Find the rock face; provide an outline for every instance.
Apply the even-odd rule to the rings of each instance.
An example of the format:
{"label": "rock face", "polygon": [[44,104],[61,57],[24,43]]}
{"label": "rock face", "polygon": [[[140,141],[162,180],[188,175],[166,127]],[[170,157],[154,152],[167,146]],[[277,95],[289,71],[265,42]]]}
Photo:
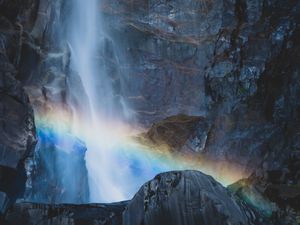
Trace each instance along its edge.
{"label": "rock face", "polygon": [[[16,198],[23,197],[25,181],[26,185],[25,199],[30,201],[49,202],[68,202],[79,203],[88,202],[89,192],[87,181],[87,172],[84,159],[86,149],[83,143],[75,137],[72,137],[65,132],[65,139],[69,146],[61,146],[65,144],[57,142],[63,137],[57,137],[54,127],[56,121],[52,117],[55,110],[59,112],[60,126],[70,122],[64,118],[73,118],[73,112],[67,102],[75,102],[81,107],[86,108],[81,99],[85,97],[81,82],[77,75],[69,69],[69,60],[70,54],[66,44],[58,38],[62,29],[58,29],[62,24],[60,15],[64,8],[63,1],[49,1],[45,0],[39,1],[28,1],[0,1],[1,14],[0,25],[1,30],[0,41],[0,65],[2,122],[0,148],[0,163],[1,167],[0,186],[3,193],[3,205],[10,199],[12,203]],[[39,141],[35,153],[33,153],[36,135],[32,107],[35,113],[35,121],[38,128],[37,134]],[[55,168],[60,160],[65,160],[66,169]],[[69,85],[80,91],[80,96],[70,92]],[[71,176],[71,166],[77,172],[77,176]]]}
{"label": "rock face", "polygon": [[[277,167],[293,148],[292,142],[299,134],[299,94],[300,87],[298,82],[299,76],[299,29],[300,5],[299,1],[286,1],[276,0],[266,1],[238,0],[158,1],[154,0],[144,1],[103,1],[104,21],[109,25],[106,29],[114,38],[120,53],[120,63],[124,76],[123,95],[141,123],[149,126],[153,123],[165,123],[164,119],[179,114],[203,116],[210,126],[208,132],[205,128],[202,134],[196,135],[194,142],[208,134],[205,147],[200,153],[208,158],[226,161],[237,166],[250,173],[265,162],[269,160],[269,166]],[[171,133],[163,142],[172,137]]]}
{"label": "rock face", "polygon": [[187,153],[191,152],[194,153],[198,153],[204,150],[210,127],[205,118],[201,117],[194,116],[194,117],[183,115],[179,115],[175,116],[166,118],[166,119],[153,124],[153,126],[149,129],[147,133],[141,135],[142,140],[146,141],[148,145],[151,144],[159,146],[160,145],[164,145],[168,147],[170,151],[174,151],[182,153]]}
{"label": "rock face", "polygon": [[237,196],[242,199],[246,200],[248,204],[260,210],[261,215],[269,220],[271,224],[292,224],[299,222],[300,214],[299,215],[300,206],[299,202],[300,198],[300,191],[299,184],[300,180],[299,173],[300,169],[299,160],[299,151],[293,151],[283,163],[282,166],[276,169],[267,169],[259,168],[255,174],[253,174],[248,178],[240,181],[230,186],[229,189]]}
{"label": "rock face", "polygon": [[1,11],[0,26],[1,31],[0,40],[0,110],[1,123],[0,128],[0,215],[6,212],[8,206],[14,202],[17,198],[22,196],[25,190],[26,176],[24,165],[25,159],[33,154],[34,147],[36,142],[33,112],[28,97],[25,93],[20,83],[15,79],[18,73],[17,68],[19,61],[19,45],[21,38],[23,27],[30,26],[30,21],[33,5],[28,2],[20,4],[10,1],[0,1],[0,7]]}
{"label": "rock face", "polygon": [[[85,96],[81,82],[76,73],[69,68],[70,54],[67,44],[61,39],[63,26],[61,21],[64,8],[64,1],[54,1],[43,0],[39,1],[23,1],[21,5],[16,1],[1,1],[1,16],[1,28],[5,28],[6,32],[1,40],[2,46],[7,55],[2,57],[13,64],[11,69],[7,63],[0,67],[4,70],[2,82],[11,98],[4,98],[3,110],[7,116],[2,119],[10,124],[4,124],[9,135],[14,135],[13,139],[6,142],[7,147],[3,149],[3,156],[0,160],[16,168],[20,160],[25,158],[26,150],[31,143],[26,136],[34,129],[32,110],[27,96],[24,91],[20,91],[22,85],[28,95],[35,114],[35,120],[38,130],[37,134],[39,141],[35,153],[26,161],[27,179],[25,199],[31,201],[59,203],[63,202],[70,203],[79,203],[88,202],[89,196],[89,190],[87,182],[87,172],[84,159],[86,148],[82,142],[68,132],[67,127],[62,136],[57,133],[57,126],[65,127],[75,115],[69,104],[77,101],[75,105],[85,108],[85,104],[81,101]],[[66,169],[54,168],[64,159]],[[71,93],[70,86],[74,87],[81,94]],[[77,176],[71,176],[71,167],[77,172]],[[9,73],[20,82],[20,84],[10,78]],[[64,134],[65,143],[57,143],[63,139]],[[10,148],[14,149],[15,153],[11,153]],[[62,146],[68,142],[69,146]],[[52,118],[55,113],[57,118]],[[15,115],[17,111],[20,115]]]}
{"label": "rock face", "polygon": [[[99,55],[111,77],[118,101],[121,96],[130,107],[139,124],[149,127],[155,122],[145,137],[156,144],[166,144],[175,152],[192,152],[202,157],[221,160],[238,166],[252,175],[249,179],[243,180],[232,188],[237,197],[248,198],[249,194],[255,193],[271,212],[271,220],[275,223],[295,224],[298,218],[299,180],[300,119],[300,66],[300,2],[296,0],[156,0],[102,0],[103,24],[107,24],[106,28],[109,39],[106,46]],[[86,108],[84,91],[79,77],[69,68],[71,49],[61,38],[64,34],[58,27],[66,27],[65,18],[68,14],[68,2],[60,0],[23,0],[1,0],[0,5],[0,85],[1,92],[0,107],[1,124],[0,129],[0,209],[1,213],[24,192],[25,177],[24,160],[31,155],[35,140],[35,131],[32,112],[27,96],[21,87],[24,86],[37,115],[41,115],[51,119],[51,112],[61,111],[62,115],[75,116],[68,102],[77,107],[79,112]],[[124,214],[126,224],[131,211],[137,210],[137,222],[152,224],[159,218],[168,219],[151,209],[152,204],[160,203],[159,199],[154,201],[152,197],[166,197],[155,190],[147,202],[146,212],[142,197],[148,198],[150,194],[139,193]],[[33,171],[41,179],[34,183],[33,175],[28,193],[35,188],[42,191],[44,200],[49,189],[40,188],[46,179],[40,175],[46,167],[36,166],[42,170]],[[225,210],[218,215],[227,215],[230,222],[245,221],[245,212],[238,205],[231,210],[238,213],[233,215]],[[53,178],[54,188],[50,199],[62,199],[64,186]],[[173,175],[162,175],[164,179],[154,182],[161,188],[167,187],[164,180]],[[211,209],[217,210],[213,196],[208,195]],[[51,142],[44,141],[48,153],[54,149]],[[166,205],[180,197],[181,193],[168,198]],[[191,175],[182,175],[173,191],[186,181],[181,178]],[[35,160],[25,162],[35,165],[41,165],[36,154]],[[221,206],[235,200],[225,194],[228,198]],[[83,153],[78,160],[83,169]],[[224,190],[217,185],[217,196]],[[36,206],[28,204],[24,210],[30,209]],[[200,177],[192,175],[196,182]],[[29,193],[31,200],[37,199]],[[41,209],[52,209],[50,205]],[[81,191],[86,192],[86,184]],[[70,159],[78,157],[71,154]],[[43,210],[37,209],[37,215]],[[209,188],[205,182],[204,189]],[[208,178],[202,178],[209,183]]]}
{"label": "rock face", "polygon": [[0,150],[2,156],[0,160],[0,165],[16,170],[20,162],[30,155],[35,142],[35,129],[34,125],[33,112],[28,99],[20,84],[14,79],[15,71],[13,66],[3,60],[1,66],[0,72],[1,80],[1,116],[2,120],[1,131],[1,139],[0,141],[1,145]]}
{"label": "rock face", "polygon": [[123,203],[111,204],[101,204],[79,205],[45,205],[41,204],[25,203],[17,204],[12,208],[8,212],[6,218],[5,225],[20,225],[21,220],[23,225],[49,225],[47,224],[56,225],[79,225],[94,224],[117,225],[122,225],[122,212],[126,206],[126,202]]}
{"label": "rock face", "polygon": [[170,225],[193,225],[239,224],[249,225],[256,223],[256,213],[247,205],[239,201],[231,195],[229,191],[224,188],[211,177],[195,171],[186,171],[182,172],[171,172],[157,175],[154,179],[145,184],[130,202],[124,202],[111,204],[71,205],[48,205],[28,203],[19,203],[10,208],[5,218],[5,225],[19,225],[20,221],[25,225],[32,225],[37,224],[41,225],[50,223],[54,225],[93,224],[120,225],[155,225],[159,224]]}
{"label": "rock face", "polygon": [[229,192],[212,178],[196,171],[186,171],[184,172],[171,172],[158,175],[151,181],[145,184],[129,203],[123,215],[123,225],[155,225],[159,224],[170,225],[196,225],[235,224],[252,224],[255,220],[255,215],[250,209],[240,205]]}

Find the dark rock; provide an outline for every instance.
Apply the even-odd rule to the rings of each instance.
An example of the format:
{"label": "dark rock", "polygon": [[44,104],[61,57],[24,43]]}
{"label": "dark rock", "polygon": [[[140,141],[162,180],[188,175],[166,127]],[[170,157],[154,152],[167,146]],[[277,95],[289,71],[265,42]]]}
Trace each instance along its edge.
{"label": "dark rock", "polygon": [[[7,139],[0,151],[1,155],[0,164],[7,167],[15,167],[20,175],[18,179],[25,183],[20,185],[21,192],[16,192],[15,196],[30,201],[52,203],[78,203],[89,202],[89,192],[87,178],[87,171],[84,160],[86,148],[82,142],[72,135],[59,136],[58,132],[53,127],[52,115],[54,111],[59,111],[73,119],[74,112],[70,105],[78,108],[77,112],[81,114],[88,107],[82,102],[87,102],[81,82],[76,73],[69,68],[70,58],[70,50],[64,39],[59,38],[63,29],[62,17],[64,8],[64,1],[50,1],[46,0],[36,1],[28,0],[24,1],[1,1],[1,14],[0,25],[4,32],[0,34],[1,44],[1,58],[4,51],[3,60],[0,58],[5,64],[0,70],[5,70],[1,84],[7,89],[3,93],[9,92],[9,97],[3,96],[3,111],[5,115],[2,120],[6,131],[0,138]],[[33,145],[26,135],[31,134],[31,128],[35,133],[31,107],[27,96],[21,86],[26,90],[35,113],[36,124],[38,129],[37,133],[39,142],[33,154]],[[24,166],[27,173],[28,179],[26,183],[26,190],[25,197],[23,196],[26,177]],[[63,139],[70,146],[61,146],[63,142],[57,143]],[[56,167],[63,161],[66,168]],[[68,123],[69,121],[59,119],[60,123]],[[10,177],[18,177],[13,173],[8,173]],[[13,187],[12,181],[5,186]],[[71,92],[70,86],[72,86],[76,92]],[[9,135],[14,138],[8,139]],[[15,78],[21,82],[16,82]]]}
{"label": "dark rock", "polygon": [[205,147],[208,134],[210,128],[208,123],[205,118],[201,117],[192,117],[184,115],[176,115],[178,116],[173,116],[161,121],[156,123],[142,136],[147,143],[159,146],[162,145],[168,146],[169,150],[184,153],[198,153],[202,151]]}
{"label": "dark rock", "polygon": [[129,203],[123,215],[123,225],[138,225],[142,224],[149,225],[158,225],[156,224],[172,225],[217,224],[253,224],[255,219],[255,214],[251,210],[244,205],[240,205],[231,194],[211,177],[205,175],[199,172],[193,171],[187,171],[183,172],[171,172],[158,175],[151,181],[144,185]]}
{"label": "dark rock", "polygon": [[142,224],[148,225],[153,224],[175,225],[180,224],[185,224],[189,225],[196,224],[252,224],[257,220],[256,213],[247,204],[243,204],[232,196],[229,192],[212,178],[196,171],[186,171],[184,172],[171,172],[158,175],[151,181],[145,184],[130,202],[123,202],[111,204],[68,205],[54,205],[27,203],[18,203],[9,209],[4,220],[4,225],[19,225],[21,220],[23,225],[45,224],[62,225],[85,224],[129,225]]}
{"label": "dark rock", "polygon": [[[105,64],[112,81],[117,103],[123,97],[135,114],[140,124],[147,126],[156,123],[145,136],[155,144],[165,143],[175,152],[184,152],[188,149],[197,154],[212,159],[217,159],[237,165],[253,175],[237,185],[236,194],[246,198],[249,192],[259,197],[258,203],[271,212],[272,222],[279,224],[293,224],[297,218],[295,211],[299,210],[299,179],[300,117],[300,70],[299,65],[300,53],[300,2],[295,0],[284,1],[280,0],[259,1],[255,0],[185,0],[152,0],[142,1],[104,0],[101,9],[105,14],[102,18],[107,30],[103,51],[99,53],[101,64]],[[58,27],[68,28],[68,24],[64,22],[70,2],[58,0],[52,1],[48,0],[34,1],[1,0],[0,5],[0,61],[1,65],[0,78],[2,120],[0,144],[1,161],[1,189],[12,201],[23,193],[25,179],[23,161],[30,155],[35,136],[31,109],[26,96],[16,78],[22,82],[38,115],[43,115],[59,106],[69,115],[73,114],[68,102],[82,111],[87,107],[83,104],[85,96],[81,82],[76,73],[69,68],[70,50],[66,43],[58,38],[63,35]],[[182,113],[193,116],[189,117],[168,117]],[[70,90],[70,86],[76,87],[77,93]]]}
{"label": "dark rock", "polygon": [[0,146],[0,153],[2,156],[0,159],[0,165],[16,169],[20,162],[30,155],[34,146],[35,140],[35,129],[33,116],[33,112],[28,99],[20,84],[13,77],[15,72],[12,65],[3,62],[1,63],[0,76],[1,82],[0,87],[1,91],[0,102],[2,124],[0,130],[1,135]]}
{"label": "dark rock", "polygon": [[299,201],[300,194],[299,175],[300,166],[297,159],[297,152],[292,152],[287,160],[283,161],[280,166],[276,169],[259,168],[257,171],[248,178],[240,181],[230,186],[229,189],[238,197],[246,201],[255,208],[257,208],[270,224],[279,224],[277,223],[288,224],[292,221],[292,224],[296,223],[300,215],[299,212],[300,208]]}
{"label": "dark rock", "polygon": [[[124,1],[102,1],[103,21],[107,24],[106,29],[119,52],[119,67],[123,73],[122,94],[135,114],[139,122],[147,127],[154,123],[161,124],[165,118],[180,114],[205,117],[210,126],[209,132],[200,127],[199,132],[189,143],[197,143],[207,135],[207,139],[199,152],[207,158],[221,160],[237,166],[249,174],[266,161],[273,166],[279,166],[292,149],[289,143],[299,128],[299,94],[298,69],[299,26],[300,6],[298,1],[283,2],[279,0],[263,1],[230,0],[216,1],[201,0],[197,1]],[[171,145],[175,153],[181,149],[185,139],[169,133],[154,139]]]}
{"label": "dark rock", "polygon": [[4,213],[9,205],[13,203],[17,198],[22,196],[25,190],[26,176],[24,162],[26,158],[33,155],[34,148],[36,141],[35,127],[33,113],[28,97],[24,91],[20,82],[15,79],[17,72],[15,66],[18,62],[18,48],[19,32],[15,32],[14,27],[11,21],[18,12],[14,12],[10,7],[15,7],[19,10],[24,10],[24,4],[19,5],[14,2],[6,2],[0,1],[1,11],[7,7],[11,10],[11,15],[5,15],[9,18],[1,17],[0,22],[1,35],[0,36],[0,95],[0,116],[1,120],[0,131],[0,183],[1,199],[0,203],[1,213]]}
{"label": "dark rock", "polygon": [[0,215],[4,215],[5,214],[8,207],[9,207],[10,201],[6,193],[2,192],[0,192],[0,207],[1,205],[0,211]]}
{"label": "dark rock", "polygon": [[16,204],[10,208],[5,218],[4,225],[20,225],[20,221],[24,225],[45,225],[49,224],[56,225],[81,225],[94,224],[117,225],[122,225],[122,213],[127,203],[122,201],[121,203],[109,204],[100,204],[78,205],[50,205],[42,204],[24,203]]}

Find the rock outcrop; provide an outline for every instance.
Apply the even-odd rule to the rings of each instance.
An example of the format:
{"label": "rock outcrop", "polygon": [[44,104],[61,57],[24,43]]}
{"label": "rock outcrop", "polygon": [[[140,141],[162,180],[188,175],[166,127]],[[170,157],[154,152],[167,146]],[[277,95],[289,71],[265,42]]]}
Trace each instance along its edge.
{"label": "rock outcrop", "polygon": [[195,171],[189,171],[181,172],[171,172],[157,175],[153,180],[143,185],[139,191],[129,203],[123,215],[123,225],[155,225],[159,224],[170,225],[195,225],[238,224],[243,224],[247,225],[254,224],[256,219],[255,214],[251,209],[241,204],[222,186],[211,177]]}
{"label": "rock outcrop", "polygon": [[145,133],[139,136],[138,139],[148,145],[161,146],[165,146],[169,151],[177,153],[186,154],[193,153],[197,154],[202,152],[205,148],[206,143],[209,131],[210,131],[210,126],[206,119],[202,117],[181,115],[169,117],[163,120],[153,124],[151,128]]}
{"label": "rock outcrop", "polygon": [[254,224],[259,224],[254,210],[244,202],[241,202],[211,177],[196,171],[176,171],[157,175],[154,179],[144,184],[140,190],[130,202],[123,202],[110,204],[70,205],[50,205],[27,203],[19,203],[10,208],[5,218],[6,225],[19,225],[21,220],[23,225],[45,224],[62,225],[85,224],[127,225],[155,225],[159,224],[170,225],[198,225],[234,224],[243,224],[247,225]]}

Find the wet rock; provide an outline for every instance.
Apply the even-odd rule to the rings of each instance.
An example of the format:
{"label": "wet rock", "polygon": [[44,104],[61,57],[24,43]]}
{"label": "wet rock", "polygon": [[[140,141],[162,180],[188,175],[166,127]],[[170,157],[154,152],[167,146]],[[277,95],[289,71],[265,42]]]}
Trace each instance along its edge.
{"label": "wet rock", "polygon": [[[181,114],[205,117],[211,126],[208,132],[200,127],[200,132],[188,141],[196,150],[199,142],[198,152],[207,158],[221,160],[237,166],[249,174],[267,160],[270,166],[279,166],[292,149],[289,143],[299,128],[299,101],[296,97],[299,93],[298,73],[299,48],[299,1],[283,2],[279,0],[263,1],[229,0],[217,1],[134,1],[126,2],[125,1],[102,1],[103,20],[109,25],[105,28],[119,50],[119,66],[123,73],[122,94],[134,113],[139,122],[150,129],[150,133],[159,127],[151,127],[152,123],[159,124],[171,116]],[[161,135],[152,135],[156,142],[168,144],[175,152],[182,151],[186,138],[174,135],[169,132],[164,133],[155,131]]]}
{"label": "wet rock", "polygon": [[229,192],[212,178],[196,171],[187,171],[183,172],[171,172],[158,175],[151,181],[144,185],[129,203],[123,214],[123,225],[138,225],[142,224],[149,225],[163,224],[168,225],[179,225],[184,224],[188,225],[205,224],[252,224],[255,219],[255,214],[251,210],[244,205],[240,205]]}
{"label": "wet rock", "polygon": [[290,39],[296,27],[297,19],[299,14],[298,3],[295,1],[284,4],[280,1],[276,0],[264,3],[260,1],[207,1],[203,0],[199,1],[133,1],[127,2],[115,0],[117,1],[103,1],[102,8],[105,14],[104,20],[109,24],[106,29],[111,36],[120,52],[119,62],[126,82],[122,90],[125,99],[135,112],[140,122],[150,127],[151,123],[181,113],[191,115],[210,115],[217,110],[213,106],[217,105],[222,110],[218,113],[231,112],[244,101],[255,94],[258,89],[257,83],[265,71],[268,64],[278,56],[286,41]]}
{"label": "wet rock", "polygon": [[46,127],[43,128],[39,127],[38,132],[39,142],[38,142],[34,156],[30,161],[27,161],[27,177],[28,177],[25,195],[24,196],[23,201],[53,204],[65,203],[80,204],[89,202],[89,195],[88,174],[85,161],[86,148],[84,143],[77,138],[69,134],[61,134],[54,130]]}
{"label": "wet rock", "polygon": [[[84,159],[86,148],[82,142],[70,134],[66,128],[59,138],[60,131],[53,129],[57,123],[62,127],[66,127],[74,116],[74,111],[70,104],[78,108],[77,113],[87,113],[86,98],[81,81],[76,73],[69,68],[70,60],[70,48],[64,39],[59,38],[63,29],[63,19],[64,5],[63,1],[32,1],[28,0],[18,4],[19,1],[1,1],[3,8],[16,15],[8,15],[7,11],[2,14],[8,17],[0,20],[5,28],[4,36],[0,34],[1,44],[5,44],[4,51],[8,54],[2,57],[12,64],[13,76],[21,82],[13,89],[24,87],[26,94],[23,90],[17,94],[23,99],[19,100],[13,92],[9,95],[19,103],[11,106],[7,102],[3,110],[17,121],[19,128],[14,124],[5,124],[7,132],[14,132],[15,127],[19,133],[15,132],[15,145],[11,147],[16,151],[15,157],[7,147],[1,159],[6,165],[12,164],[19,169],[20,158],[25,161],[26,175],[24,171],[21,181],[26,183],[26,190],[25,195],[17,194],[18,198],[29,201],[59,203],[63,202],[72,203],[79,203],[88,202],[89,194],[87,180],[87,172]],[[32,148],[30,154],[25,155],[25,148],[30,142],[26,143],[26,137],[21,136],[24,129],[20,127],[25,123],[34,127],[32,118],[27,119],[26,108],[22,109],[21,103],[24,102],[29,105],[29,99],[34,110],[36,123],[38,130],[37,134],[39,141],[34,154]],[[66,168],[55,168],[63,159]],[[53,119],[53,115],[58,112],[59,116]],[[70,86],[74,88],[75,92],[70,92]],[[15,116],[16,112],[20,115],[20,119]],[[4,118],[4,121],[9,121],[9,118]],[[9,83],[5,79],[2,83]],[[73,174],[69,171],[73,169]],[[73,176],[74,172],[78,176]],[[31,157],[26,159],[27,155]],[[24,192],[24,183],[23,188],[22,193]]]}

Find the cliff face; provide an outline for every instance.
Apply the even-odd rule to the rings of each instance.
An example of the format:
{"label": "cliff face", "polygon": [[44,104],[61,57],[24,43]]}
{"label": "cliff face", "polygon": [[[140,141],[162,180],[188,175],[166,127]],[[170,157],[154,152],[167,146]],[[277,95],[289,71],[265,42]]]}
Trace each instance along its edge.
{"label": "cliff face", "polygon": [[[167,117],[179,114],[195,115],[205,117],[208,128],[199,127],[200,134],[196,136],[194,142],[207,136],[201,151],[202,156],[212,159],[226,160],[250,173],[265,161],[268,161],[270,167],[275,167],[295,149],[293,144],[299,133],[299,102],[298,97],[300,88],[297,81],[299,77],[298,55],[299,41],[299,1],[255,1],[240,0],[208,1],[204,0],[194,1],[152,1],[103,1],[103,8],[108,31],[114,37],[121,55],[120,66],[124,75],[123,93],[142,124],[149,125]],[[156,132],[154,126],[150,132]]]}
{"label": "cliff face", "polygon": [[183,1],[119,1],[103,1],[103,9],[107,16],[103,18],[108,25],[107,30],[112,33],[120,50],[124,55],[121,67],[127,79],[126,95],[141,121],[150,124],[154,121],[180,113],[191,114],[212,115],[212,110],[227,113],[232,112],[239,104],[255,94],[258,88],[258,83],[269,63],[277,57],[297,28],[297,18],[299,13],[297,9],[297,1],[284,2],[280,1],[213,0]]}
{"label": "cliff face", "polygon": [[[295,222],[300,207],[294,199],[299,199],[300,103],[300,41],[300,3],[296,0],[165,0],[161,1],[155,0],[102,0],[101,5],[103,23],[110,38],[100,55],[106,61],[106,70],[110,74],[116,98],[122,96],[130,107],[138,123],[146,127],[153,125],[144,136],[152,142],[166,144],[175,152],[188,152],[209,160],[225,161],[236,166],[252,176],[232,186],[234,193],[240,198],[245,198],[254,193],[261,196],[264,202],[273,202],[267,211],[275,212],[272,219],[275,224],[283,218],[283,223]],[[66,27],[65,18],[68,14],[68,2],[60,0],[21,1],[15,0],[0,1],[0,87],[1,91],[0,162],[0,212],[5,212],[8,205],[23,194],[26,180],[24,166],[25,161],[29,172],[27,195],[29,200],[57,202],[71,200],[63,197],[65,185],[58,179],[60,172],[44,165],[43,160],[55,163],[58,149],[54,142],[42,141],[38,148],[47,150],[33,152],[36,137],[32,111],[27,94],[35,111],[36,118],[42,115],[51,120],[51,112],[58,110],[72,118],[73,112],[68,102],[78,107],[78,111],[84,111],[86,97],[79,76],[69,68],[71,49],[63,40],[64,32],[57,27]],[[75,144],[70,157],[80,169],[77,184],[81,182],[85,185],[78,188],[77,193],[88,193],[84,159],[85,146],[74,137],[70,137]],[[51,133],[52,126],[37,120],[40,126],[39,134]],[[48,176],[53,176],[50,187],[42,188]],[[89,194],[80,196],[72,201],[85,202]],[[35,190],[42,190],[42,198],[34,198]],[[51,194],[50,201],[45,194],[54,188],[58,190]],[[37,215],[50,206],[38,208]],[[26,205],[24,210],[26,214],[31,205]],[[159,217],[152,219],[152,213],[148,225]],[[33,156],[34,160],[25,160],[28,156]],[[257,207],[257,202],[250,202],[253,207]],[[141,218],[145,216],[144,211],[140,211]],[[17,205],[13,210],[20,210]]]}
{"label": "cliff face", "polygon": [[[0,214],[5,213],[7,207],[24,194],[26,179],[25,162],[28,157],[32,156],[36,140],[35,126],[34,122],[33,113],[28,97],[25,93],[20,83],[16,78],[18,72],[17,67],[20,60],[19,52],[22,33],[24,27],[30,27],[31,19],[34,8],[30,1],[19,3],[12,1],[1,1],[0,6],[1,11],[0,26],[1,31],[0,40],[0,90],[1,94],[0,107],[1,126],[0,127],[0,206]],[[16,20],[17,16],[20,19]]]}
{"label": "cliff face", "polygon": [[[1,56],[0,60],[1,66],[2,93],[3,97],[1,101],[3,118],[3,129],[1,137],[1,165],[5,167],[1,173],[1,184],[4,190],[9,188],[15,195],[12,203],[16,197],[23,198],[24,186],[27,177],[25,199],[29,201],[48,202],[56,203],[63,202],[83,203],[88,201],[89,197],[87,178],[87,172],[84,159],[86,147],[80,140],[70,135],[58,135],[52,117],[53,111],[60,111],[59,117],[73,114],[67,99],[72,102],[75,98],[68,85],[72,85],[81,92],[81,98],[84,98],[81,82],[75,73],[69,69],[69,52],[65,43],[63,43],[61,26],[63,22],[62,14],[65,6],[62,1],[1,1]],[[39,142],[34,152],[35,136],[38,136]],[[32,108],[33,106],[37,128],[36,133],[33,118],[33,113]],[[68,147],[60,143],[63,138],[69,143]],[[72,184],[72,191],[66,193],[67,186]],[[80,102],[80,98],[76,98],[80,107],[86,107]],[[20,184],[14,181],[14,176],[18,176]],[[58,167],[63,159],[65,168]],[[23,162],[26,158],[26,174],[25,172]],[[60,120],[61,126],[69,121]],[[78,176],[69,176],[75,171]],[[74,73],[71,77],[67,75]]]}
{"label": "cliff face", "polygon": [[[126,83],[124,93],[140,121],[147,125],[154,124],[144,137],[154,144],[166,143],[175,152],[188,150],[197,156],[210,160],[225,161],[252,175],[245,183],[252,187],[252,191],[239,189],[245,199],[253,194],[262,195],[264,199],[280,205],[279,210],[272,207],[266,211],[274,211],[275,222],[291,212],[291,218],[286,218],[282,223],[296,220],[298,208],[291,199],[299,198],[299,189],[298,162],[300,125],[299,117],[299,69],[300,5],[299,1],[257,1],[253,0],[193,1],[105,1],[103,9],[107,16],[108,30],[116,40],[126,60],[121,61]],[[182,119],[183,115],[173,116],[177,114],[197,115],[203,118],[190,130],[189,122],[193,117]],[[279,181],[275,176],[280,176]]]}

